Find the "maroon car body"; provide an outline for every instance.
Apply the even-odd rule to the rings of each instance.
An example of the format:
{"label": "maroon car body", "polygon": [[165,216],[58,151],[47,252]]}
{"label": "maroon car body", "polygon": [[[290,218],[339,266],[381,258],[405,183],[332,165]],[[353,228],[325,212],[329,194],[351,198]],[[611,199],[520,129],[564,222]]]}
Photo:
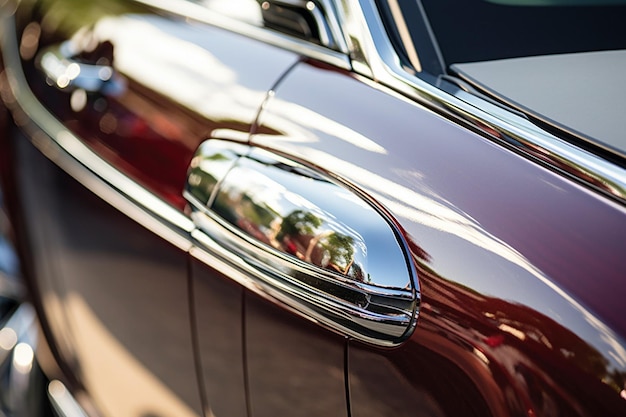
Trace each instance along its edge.
{"label": "maroon car body", "polygon": [[[626,416],[626,321],[620,308],[626,296],[626,177],[620,157],[574,141],[568,135],[449,79],[407,69],[397,52],[384,7],[371,1],[325,2],[273,1],[258,3],[252,14],[227,11],[229,2],[149,1],[19,1],[2,5],[1,43],[0,172],[6,217],[0,230],[5,253],[18,253],[20,268],[0,264],[5,281],[24,280],[26,293],[6,292],[4,327],[17,335],[7,343],[0,337],[7,395],[2,404],[7,415],[46,414],[46,408],[26,399],[46,384],[48,401],[60,416],[267,416],[286,415],[381,416]],[[296,221],[299,235],[285,233],[286,216],[279,211],[288,204],[316,213],[335,228],[317,234]],[[327,248],[332,234],[350,242],[346,259]],[[28,372],[22,371],[18,346],[36,352]],[[28,318],[27,305],[34,305],[37,333]],[[265,187],[260,178],[274,179],[279,186]],[[205,190],[195,187],[207,179],[214,182]],[[16,383],[23,373],[32,384]]]}

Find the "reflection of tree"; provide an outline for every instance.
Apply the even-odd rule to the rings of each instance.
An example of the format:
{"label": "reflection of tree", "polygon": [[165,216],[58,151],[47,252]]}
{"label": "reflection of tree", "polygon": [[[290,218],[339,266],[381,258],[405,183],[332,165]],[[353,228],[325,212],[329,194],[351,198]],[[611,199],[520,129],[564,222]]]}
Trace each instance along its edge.
{"label": "reflection of tree", "polygon": [[265,203],[258,204],[251,195],[241,190],[235,185],[224,185],[220,190],[213,204],[212,209],[215,213],[219,214],[222,218],[257,239],[267,244],[271,244],[273,238],[272,225],[278,216],[280,215]]}
{"label": "reflection of tree", "polygon": [[253,224],[267,228],[270,228],[271,223],[273,222],[277,215],[267,204],[258,204],[246,194],[243,194],[241,201],[241,210],[244,218],[245,218]]}
{"label": "reflection of tree", "polygon": [[287,252],[291,253],[306,261],[322,267],[333,270],[345,275],[349,275],[360,281],[364,281],[362,269],[354,264],[354,238],[331,230],[322,231],[318,230],[323,224],[324,220],[309,211],[299,209],[293,211],[283,218],[281,226],[276,236],[277,241],[281,242]]}
{"label": "reflection of tree", "polygon": [[31,1],[37,4],[41,10],[42,20],[49,22],[50,26],[55,28],[68,37],[81,28],[87,27],[104,17],[135,13],[146,13],[145,7],[141,5],[121,0],[95,1],[90,2],[82,0],[41,0],[38,2]]}
{"label": "reflection of tree", "polygon": [[363,282],[371,282],[371,278],[368,274],[367,277],[364,272],[362,266],[357,263],[352,263],[347,274],[349,277],[356,281]]}
{"label": "reflection of tree", "polygon": [[231,160],[231,158],[219,152],[215,152],[214,154],[207,156],[203,156],[202,158],[203,160],[214,161],[227,161]]}
{"label": "reflection of tree", "polygon": [[295,210],[283,218],[280,230],[277,235],[278,241],[282,240],[286,237],[295,238],[298,236],[312,235],[316,229],[322,225],[323,221],[317,216],[310,212],[302,210]]}
{"label": "reflection of tree", "polygon": [[332,230],[319,230],[325,221],[311,212],[300,209],[294,210],[284,217],[278,226],[276,221],[279,217],[278,213],[264,204],[258,204],[248,195],[244,193],[232,193],[225,187],[219,194],[213,205],[213,209],[225,219],[247,233],[264,242],[314,265],[341,273],[348,276],[357,281],[365,282],[366,278],[362,266],[354,263],[355,249],[355,238]]}
{"label": "reflection of tree", "polygon": [[354,261],[354,238],[350,236],[345,235],[334,232],[330,234],[320,241],[321,246],[329,255],[329,259],[328,264],[331,268],[335,269],[343,274],[346,274]]}

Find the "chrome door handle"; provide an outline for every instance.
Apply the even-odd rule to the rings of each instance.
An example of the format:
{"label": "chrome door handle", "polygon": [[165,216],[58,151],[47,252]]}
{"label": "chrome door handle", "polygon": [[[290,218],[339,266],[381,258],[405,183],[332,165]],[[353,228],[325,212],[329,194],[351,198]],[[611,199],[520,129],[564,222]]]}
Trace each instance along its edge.
{"label": "chrome door handle", "polygon": [[82,89],[89,92],[104,92],[105,89],[109,90],[115,87],[115,72],[111,64],[111,59],[103,56],[101,60],[106,62],[93,64],[88,62],[84,62],[76,57],[81,52],[74,42],[70,41],[66,41],[46,48],[39,53],[37,57],[37,63],[46,76],[49,84],[54,86],[61,90]]}
{"label": "chrome door handle", "polygon": [[281,292],[283,301],[330,326],[370,342],[388,345],[398,343],[408,335],[414,326],[419,302],[419,293],[415,273],[402,237],[383,214],[350,189],[329,177],[293,161],[282,158],[263,150],[217,140],[209,140],[200,147],[192,162],[184,195],[190,206],[192,218],[198,229],[230,254],[254,268],[260,286],[273,294]]}

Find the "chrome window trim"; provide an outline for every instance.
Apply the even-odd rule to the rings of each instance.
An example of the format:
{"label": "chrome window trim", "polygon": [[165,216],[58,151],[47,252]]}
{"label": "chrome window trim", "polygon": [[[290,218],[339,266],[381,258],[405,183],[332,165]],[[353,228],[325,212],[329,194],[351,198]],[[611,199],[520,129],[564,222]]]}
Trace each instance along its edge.
{"label": "chrome window trim", "polygon": [[343,32],[340,25],[338,20],[335,6],[333,0],[318,0],[324,8],[324,13],[328,14],[328,25],[340,52],[346,55],[349,53],[348,45],[347,45],[343,36]]}
{"label": "chrome window trim", "polygon": [[385,85],[410,98],[448,119],[472,129],[488,139],[508,147],[531,159],[539,162],[551,169],[567,176],[622,203],[626,203],[626,170],[592,153],[577,147],[545,131],[519,114],[494,105],[476,96],[460,90],[451,94],[406,71],[386,32],[374,0],[344,0],[337,2],[339,21],[345,29],[346,41],[351,52],[352,66],[357,73]]}
{"label": "chrome window trim", "polygon": [[[343,69],[350,70],[351,66],[346,44],[341,37],[337,38],[338,46],[342,51],[336,51],[310,42],[286,35],[274,30],[258,27],[251,24],[236,20],[209,9],[204,6],[184,0],[132,0],[135,2],[195,21],[208,24],[223,29],[302,55]],[[336,12],[332,8],[327,12],[332,14],[329,24],[332,31],[339,30],[339,26],[332,22]]]}
{"label": "chrome window trim", "polygon": [[185,215],[125,175],[121,173],[85,145],[58,120],[40,103],[31,90],[24,75],[18,50],[14,16],[0,16],[0,42],[2,46],[2,56],[11,93],[16,102],[16,110],[24,115],[19,126],[28,134],[31,141],[47,158],[92,192],[132,219],[187,253],[191,246],[190,234],[195,226]]}

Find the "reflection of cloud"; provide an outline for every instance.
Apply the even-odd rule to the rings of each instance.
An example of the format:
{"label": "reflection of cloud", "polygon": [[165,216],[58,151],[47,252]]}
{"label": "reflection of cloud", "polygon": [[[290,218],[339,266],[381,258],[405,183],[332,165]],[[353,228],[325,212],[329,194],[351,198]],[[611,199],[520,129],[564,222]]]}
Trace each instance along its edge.
{"label": "reflection of cloud", "polygon": [[[601,335],[602,340],[612,348],[608,353],[612,359],[613,359],[622,367],[626,366],[626,351],[622,345],[614,338],[610,337],[609,330],[603,325],[601,326],[605,329],[605,333]],[[597,320],[593,315],[589,315],[593,322],[597,322]]]}
{"label": "reflection of cloud", "polygon": [[202,5],[209,8],[213,11],[236,19],[250,23],[257,26],[263,26],[263,19],[259,3],[255,0],[190,0],[197,2]]}
{"label": "reflection of cloud", "polygon": [[278,98],[272,98],[281,104],[274,107],[277,114],[270,113],[264,114],[264,123],[273,128],[285,133],[292,140],[299,140],[309,142],[317,142],[319,139],[312,131],[319,131],[345,141],[355,146],[364,150],[381,154],[387,154],[386,149],[370,139],[348,127],[324,116],[317,112],[291,102],[285,102]]}
{"label": "reflection of cloud", "polygon": [[233,195],[229,196],[232,198],[240,194],[244,194],[249,198],[257,205],[266,206],[283,217],[296,208],[313,211],[318,210],[318,207],[307,199],[295,193],[289,191],[286,187],[261,173],[241,167],[231,171],[229,175],[229,183],[225,186],[234,188],[226,190]]}
{"label": "reflection of cloud", "polygon": [[[232,119],[241,116],[244,120],[256,111],[253,104],[261,101],[265,93],[251,90],[240,85],[235,72],[223,64],[206,49],[202,47],[169,34],[150,21],[137,16],[133,17],[126,16],[100,20],[96,29],[98,36],[112,41],[115,45],[114,58],[116,67],[123,73],[151,89],[210,119]],[[250,100],[250,95],[261,96],[260,100]]]}

